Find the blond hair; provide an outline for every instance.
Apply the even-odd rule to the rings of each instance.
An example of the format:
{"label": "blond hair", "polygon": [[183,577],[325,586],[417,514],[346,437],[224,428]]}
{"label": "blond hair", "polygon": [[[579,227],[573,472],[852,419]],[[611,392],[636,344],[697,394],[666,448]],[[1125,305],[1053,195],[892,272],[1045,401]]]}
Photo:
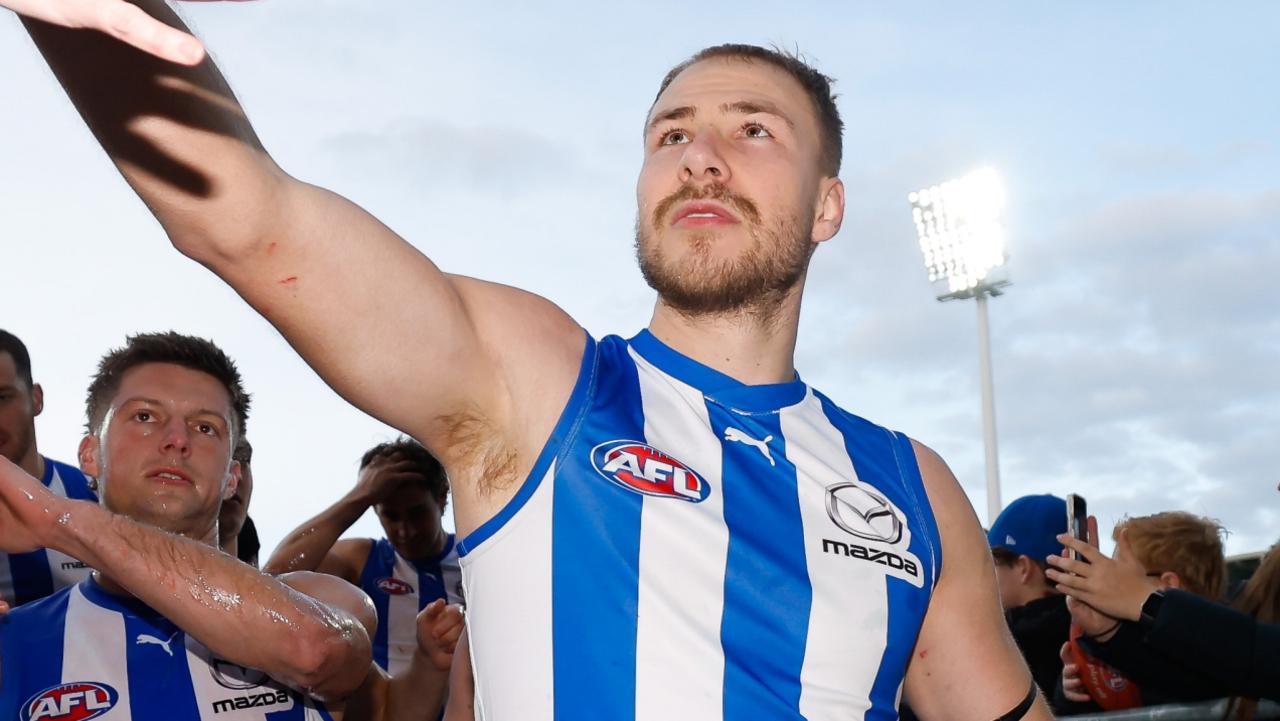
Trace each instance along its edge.
{"label": "blond hair", "polygon": [[1118,540],[1123,532],[1136,559],[1151,573],[1173,572],[1178,575],[1185,589],[1204,597],[1216,600],[1222,596],[1225,579],[1225,564],[1223,540],[1224,529],[1218,521],[1181,511],[1171,511],[1145,516],[1122,519],[1113,529],[1113,538]]}

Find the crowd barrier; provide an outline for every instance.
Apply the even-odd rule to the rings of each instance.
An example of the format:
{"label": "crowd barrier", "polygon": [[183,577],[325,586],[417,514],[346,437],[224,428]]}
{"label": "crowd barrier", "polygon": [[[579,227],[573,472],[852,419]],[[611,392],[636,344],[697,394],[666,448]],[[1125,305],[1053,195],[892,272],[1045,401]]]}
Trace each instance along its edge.
{"label": "crowd barrier", "polygon": [[[1234,712],[1229,719],[1226,714],[1229,700],[1223,700],[1189,704],[1171,704],[1098,714],[1068,716],[1058,717],[1063,720],[1080,721],[1230,721],[1234,716]],[[1280,721],[1280,704],[1263,700],[1259,705],[1254,721]]]}

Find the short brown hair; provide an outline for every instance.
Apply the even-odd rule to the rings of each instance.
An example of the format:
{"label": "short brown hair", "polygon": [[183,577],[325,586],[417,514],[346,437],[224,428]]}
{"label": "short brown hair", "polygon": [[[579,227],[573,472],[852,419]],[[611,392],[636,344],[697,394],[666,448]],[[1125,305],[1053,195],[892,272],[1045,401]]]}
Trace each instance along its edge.
{"label": "short brown hair", "polygon": [[821,133],[820,142],[822,167],[827,176],[834,177],[839,173],[842,160],[842,147],[843,125],[831,86],[834,80],[807,64],[801,55],[774,48],[767,48],[746,44],[723,44],[705,48],[670,70],[663,80],[655,97],[654,104],[679,74],[694,64],[705,60],[719,58],[731,58],[746,62],[761,61],[784,71],[799,83],[811,100]]}
{"label": "short brown hair", "polygon": [[1122,519],[1113,529],[1113,538],[1118,539],[1124,533],[1137,560],[1151,573],[1173,572],[1178,574],[1187,590],[1208,598],[1217,599],[1222,595],[1225,576],[1225,564],[1223,540],[1224,528],[1215,520],[1180,511],[1169,511],[1146,516]]}
{"label": "short brown hair", "polygon": [[419,442],[403,434],[394,441],[381,443],[365,452],[361,459],[359,468],[363,469],[376,459],[397,456],[413,464],[413,470],[420,474],[421,478],[407,481],[405,483],[424,487],[434,498],[444,501],[449,493],[449,480],[441,463]]}
{"label": "short brown hair", "polygon": [[167,363],[206,373],[220,382],[228,392],[233,412],[233,441],[244,435],[251,396],[243,388],[240,374],[234,362],[211,340],[170,332],[141,334],[128,337],[124,346],[110,351],[102,359],[88,389],[86,401],[87,431],[95,435],[100,428],[110,401],[119,388],[123,375],[132,368],[149,363]]}

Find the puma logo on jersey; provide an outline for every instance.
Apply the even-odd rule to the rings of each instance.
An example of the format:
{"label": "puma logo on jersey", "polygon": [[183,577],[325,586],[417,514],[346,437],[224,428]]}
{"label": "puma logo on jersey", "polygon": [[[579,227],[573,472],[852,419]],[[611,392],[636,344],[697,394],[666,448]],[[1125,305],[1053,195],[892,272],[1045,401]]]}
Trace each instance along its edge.
{"label": "puma logo on jersey", "polygon": [[768,445],[769,442],[773,440],[773,435],[768,435],[762,440],[754,438],[737,428],[731,427],[727,427],[725,431],[724,439],[728,441],[742,443],[754,447],[761,452],[769,462],[771,466],[777,466],[771,455]]}
{"label": "puma logo on jersey", "polygon": [[172,657],[174,655],[170,645],[173,638],[166,640],[162,640],[157,637],[147,634],[139,634],[134,641],[138,645],[148,645],[148,644],[161,646],[168,655]]}

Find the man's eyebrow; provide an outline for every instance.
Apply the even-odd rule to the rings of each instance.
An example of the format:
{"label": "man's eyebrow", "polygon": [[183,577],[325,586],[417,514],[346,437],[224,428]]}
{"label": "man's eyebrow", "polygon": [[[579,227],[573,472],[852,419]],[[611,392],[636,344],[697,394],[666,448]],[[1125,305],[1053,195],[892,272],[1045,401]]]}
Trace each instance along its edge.
{"label": "man's eyebrow", "polygon": [[726,113],[748,114],[763,113],[773,115],[781,119],[794,129],[795,125],[794,121],[789,117],[777,106],[766,101],[738,101],[723,104],[720,109]]}
{"label": "man's eyebrow", "polygon": [[[131,403],[136,403],[160,407],[164,405],[161,401],[143,396],[135,396],[125,400],[121,405],[121,408]],[[199,408],[190,415],[195,416],[205,415],[214,417],[225,421],[225,417],[222,412],[205,408]]]}
{"label": "man's eyebrow", "polygon": [[649,126],[650,130],[661,123],[669,121],[691,118],[696,115],[696,108],[692,106],[681,106],[667,110],[655,115],[650,121]]}

